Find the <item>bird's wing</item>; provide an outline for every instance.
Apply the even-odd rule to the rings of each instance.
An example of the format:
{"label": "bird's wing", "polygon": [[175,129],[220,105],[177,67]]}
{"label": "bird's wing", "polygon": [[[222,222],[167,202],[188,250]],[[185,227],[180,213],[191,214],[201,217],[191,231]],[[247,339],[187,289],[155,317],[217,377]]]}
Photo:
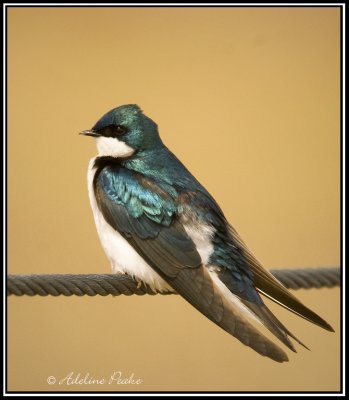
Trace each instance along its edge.
{"label": "bird's wing", "polygon": [[230,227],[231,232],[234,239],[241,247],[243,255],[248,266],[250,267],[253,274],[253,282],[258,291],[278,304],[309,321],[329,331],[334,331],[332,327],[323,319],[318,315],[303,304],[284,286],[268,271],[260,263],[247,247],[235,229]]}
{"label": "bird's wing", "polygon": [[207,269],[202,266],[200,256],[197,251],[194,243],[190,238],[176,216],[176,208],[169,190],[156,184],[151,180],[135,172],[115,166],[107,166],[96,173],[94,181],[94,189],[98,206],[107,222],[116,230],[123,235],[134,248],[146,261],[156,271],[182,296],[213,322],[259,353],[279,362],[288,361],[287,356],[284,351],[259,332],[223,294],[213,281]]}
{"label": "bird's wing", "polygon": [[296,351],[289,337],[294,339],[303,346],[308,348],[284,326],[265,305],[259,294],[263,294],[287,309],[308,320],[328,330],[333,331],[332,327],[318,315],[304,305],[277,280],[270,272],[265,269],[249,250],[234,228],[229,225],[217,203],[204,188],[191,194],[186,193],[187,201],[191,201],[199,217],[209,221],[216,230],[213,240],[215,250],[210,259],[210,263],[219,267],[215,272],[215,278],[219,284],[223,283],[226,288],[238,298],[240,302],[252,312],[257,319],[291,350]]}

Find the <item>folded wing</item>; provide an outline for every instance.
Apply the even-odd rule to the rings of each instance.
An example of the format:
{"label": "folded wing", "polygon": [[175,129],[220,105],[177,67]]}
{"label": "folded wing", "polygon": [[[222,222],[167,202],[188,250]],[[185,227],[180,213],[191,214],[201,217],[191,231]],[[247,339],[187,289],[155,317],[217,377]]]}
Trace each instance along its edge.
{"label": "folded wing", "polygon": [[156,185],[151,181],[135,172],[111,165],[97,171],[94,181],[94,188],[98,206],[107,222],[116,230],[125,237],[134,248],[147,262],[156,271],[183,297],[208,318],[246,345],[251,347],[260,354],[279,362],[288,361],[286,353],[258,331],[231,302],[227,300],[222,292],[212,279],[207,269],[203,266],[195,245],[188,235],[176,216],[176,207],[169,191]]}

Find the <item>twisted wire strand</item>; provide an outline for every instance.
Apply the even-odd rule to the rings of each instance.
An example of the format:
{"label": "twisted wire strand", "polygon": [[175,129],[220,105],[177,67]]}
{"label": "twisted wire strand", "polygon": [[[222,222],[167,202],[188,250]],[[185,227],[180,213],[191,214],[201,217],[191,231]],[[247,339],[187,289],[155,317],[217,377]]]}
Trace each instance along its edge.
{"label": "twisted wire strand", "polygon": [[[131,276],[123,274],[79,274],[75,275],[69,274],[33,274],[29,275],[7,275],[7,295],[23,296],[24,295],[33,296],[37,295],[42,296],[70,296],[74,295],[79,296],[94,296],[99,295],[104,296],[111,295],[115,296],[122,295],[142,295],[146,294],[153,295],[158,294],[143,284],[138,284]],[[290,289],[304,289],[341,286],[340,268],[336,267],[330,267],[326,268],[281,269],[269,270],[283,285]],[[174,294],[171,292],[161,292],[161,294]]]}

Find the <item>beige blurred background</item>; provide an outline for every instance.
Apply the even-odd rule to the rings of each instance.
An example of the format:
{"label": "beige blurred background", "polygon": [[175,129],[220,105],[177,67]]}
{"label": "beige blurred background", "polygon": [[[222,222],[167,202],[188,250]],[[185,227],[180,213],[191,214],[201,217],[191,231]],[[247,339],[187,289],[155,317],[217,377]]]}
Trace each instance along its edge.
{"label": "beige blurred background", "polygon": [[[86,172],[88,161],[95,153],[94,139],[78,136],[78,132],[91,127],[106,111],[123,104],[136,103],[158,123],[163,140],[215,197],[232,223],[258,258],[268,267],[336,266],[340,263],[339,154],[340,137],[339,60],[340,13],[338,8],[46,8],[8,8],[8,273],[110,273],[110,267],[98,240],[87,195]],[[295,335],[311,348],[310,352],[297,345],[298,355],[287,351],[291,362],[280,365],[260,356],[221,330],[177,296],[84,298],[8,298],[8,389],[39,391],[203,390],[250,391],[337,391],[340,384],[339,288],[296,292],[299,298],[325,318],[336,330],[335,334],[324,331],[274,305],[272,309]],[[141,385],[48,385],[47,378],[53,375],[58,381],[71,373],[98,379],[109,378],[114,370],[142,379]]]}

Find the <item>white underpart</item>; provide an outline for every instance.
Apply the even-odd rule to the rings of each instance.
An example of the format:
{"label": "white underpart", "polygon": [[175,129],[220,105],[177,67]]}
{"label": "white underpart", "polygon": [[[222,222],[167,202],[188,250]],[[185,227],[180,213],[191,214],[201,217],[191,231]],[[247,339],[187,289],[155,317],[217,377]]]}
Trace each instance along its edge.
{"label": "white underpart", "polygon": [[106,222],[96,203],[93,187],[93,179],[96,171],[94,167],[95,158],[90,160],[88,171],[88,188],[90,201],[98,234],[103,248],[111,263],[113,273],[126,273],[147,284],[155,291],[173,291],[173,289],[157,274],[122,236],[111,226]]}
{"label": "white underpart", "polygon": [[191,221],[190,223],[183,221],[183,225],[189,237],[192,239],[201,258],[203,265],[207,265],[209,258],[213,252],[213,248],[212,239],[215,231],[213,227],[207,225],[199,222],[195,222]]}
{"label": "white underpart", "polygon": [[236,309],[240,310],[241,313],[247,317],[256,321],[261,322],[241,301],[238,297],[229,290],[225,284],[221,281],[216,272],[219,267],[210,265],[209,259],[214,249],[213,247],[212,240],[215,232],[214,228],[199,221],[192,221],[189,223],[186,218],[183,218],[182,223],[189,237],[193,240],[200,255],[203,265],[207,268],[214,283],[217,288],[221,293],[225,297],[230,301]]}
{"label": "white underpart", "polygon": [[[149,265],[134,249],[122,235],[106,222],[103,215],[99,209],[95,197],[93,187],[93,179],[96,171],[94,167],[95,158],[90,160],[88,171],[88,188],[91,205],[98,234],[103,248],[111,263],[113,273],[126,273],[147,284],[154,290],[159,291],[174,291]],[[206,225],[192,222],[186,220],[184,224],[186,231],[194,242],[200,255],[204,265],[208,262],[209,257],[213,250],[211,240],[214,230]],[[99,137],[97,141],[98,156],[126,157],[133,154],[134,150],[123,142],[113,138]]]}
{"label": "white underpart", "polygon": [[209,267],[208,270],[213,281],[224,296],[226,298],[238,309],[246,316],[251,319],[258,322],[258,323],[262,323],[261,322],[250,309],[247,308],[236,295],[231,292],[227,287],[220,279],[218,276],[216,270],[215,272],[216,267]]}
{"label": "white underpart", "polygon": [[[215,285],[222,295],[230,301],[236,309],[240,310],[244,315],[251,319],[261,322],[241,301],[238,296],[232,293],[223,282],[222,282],[217,274],[218,267],[210,264],[209,261],[211,255],[214,249],[213,246],[212,241],[215,231],[213,227],[203,223],[198,220],[190,220],[190,224],[185,216],[182,220],[183,225],[188,235],[194,242],[202,260],[203,265],[207,268]],[[186,215],[185,211],[183,215]]]}
{"label": "white underpart", "polygon": [[127,157],[134,153],[134,149],[129,146],[124,142],[120,141],[116,138],[106,137],[98,137],[96,140],[97,149],[98,149],[99,156]]}
{"label": "white underpart", "polygon": [[[134,249],[122,235],[106,222],[103,215],[100,211],[96,202],[93,186],[93,179],[96,171],[94,164],[96,158],[92,158],[89,163],[88,172],[88,188],[90,201],[98,234],[103,248],[107,256],[111,263],[113,273],[126,273],[132,276],[137,280],[146,283],[152,290],[159,291],[174,291],[169,284],[162,279]],[[260,322],[255,316],[224,284],[219,278],[215,271],[216,267],[209,266],[209,259],[213,251],[212,239],[215,232],[214,228],[199,221],[186,218],[182,218],[182,222],[187,234],[193,241],[201,258],[203,265],[208,268],[211,277],[214,282],[223,295],[229,299],[235,306],[250,317]],[[128,157],[135,151],[126,144],[114,138],[99,137],[97,141],[98,156]]]}

